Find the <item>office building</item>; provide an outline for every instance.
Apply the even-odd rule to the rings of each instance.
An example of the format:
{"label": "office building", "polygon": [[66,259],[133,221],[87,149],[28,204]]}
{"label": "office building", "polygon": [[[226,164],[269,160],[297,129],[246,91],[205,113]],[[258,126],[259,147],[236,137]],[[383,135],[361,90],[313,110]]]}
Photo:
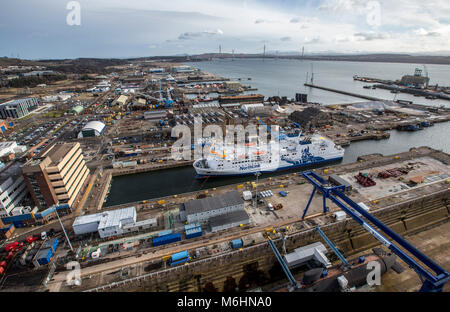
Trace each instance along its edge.
{"label": "office building", "polygon": [[0,170],[0,217],[4,217],[12,215],[12,211],[19,206],[21,202],[28,193],[28,190],[22,174],[21,167],[24,164],[20,162],[12,162]]}
{"label": "office building", "polygon": [[39,101],[35,98],[28,98],[24,99],[13,100],[0,104],[0,118],[4,119],[11,118],[19,118],[23,117],[27,115],[38,107]]}
{"label": "office building", "polygon": [[80,193],[88,178],[89,170],[86,166],[84,161],[80,144],[77,142],[73,143],[55,144],[45,151],[35,159],[31,159],[23,166],[22,171],[29,190],[34,201],[39,208],[44,208],[49,207],[55,204],[67,204],[72,207]]}

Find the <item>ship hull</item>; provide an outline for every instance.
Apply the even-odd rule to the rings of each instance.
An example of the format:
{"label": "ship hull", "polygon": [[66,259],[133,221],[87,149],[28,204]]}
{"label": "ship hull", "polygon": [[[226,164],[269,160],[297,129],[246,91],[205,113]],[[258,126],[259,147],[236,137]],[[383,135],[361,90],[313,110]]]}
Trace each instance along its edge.
{"label": "ship hull", "polygon": [[202,179],[214,177],[227,177],[248,176],[253,175],[257,172],[264,174],[265,173],[270,173],[304,167],[324,164],[334,162],[340,161],[344,158],[341,156],[327,159],[317,160],[312,161],[298,164],[292,164],[279,167],[275,169],[263,170],[265,169],[259,170],[248,171],[240,173],[223,171],[212,171],[208,172],[208,169],[195,168],[197,173],[195,179]]}

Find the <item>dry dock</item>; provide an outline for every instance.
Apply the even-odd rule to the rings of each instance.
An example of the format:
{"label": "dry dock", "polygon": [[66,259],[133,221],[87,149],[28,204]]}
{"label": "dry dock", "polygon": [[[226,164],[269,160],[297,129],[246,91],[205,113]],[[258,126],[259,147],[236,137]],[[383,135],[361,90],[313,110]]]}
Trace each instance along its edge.
{"label": "dry dock", "polygon": [[[66,272],[63,268],[59,269],[48,286],[50,291],[143,291],[201,291],[211,286],[220,291],[224,290],[227,280],[233,279],[241,290],[254,287],[260,287],[277,281],[282,282],[283,276],[279,274],[276,260],[261,234],[270,226],[277,230],[290,226],[287,235],[286,248],[288,252],[298,247],[320,240],[320,236],[313,229],[315,225],[320,225],[329,238],[342,249],[347,257],[357,254],[378,245],[377,241],[353,220],[335,221],[330,214],[323,215],[321,207],[321,196],[315,196],[305,221],[300,218],[312,189],[311,185],[305,183],[300,176],[291,174],[280,180],[261,179],[261,189],[272,189],[275,195],[281,189],[290,191],[286,199],[277,195],[270,199],[275,203],[283,203],[284,208],[275,214],[258,207],[258,213],[254,215],[251,203],[246,204],[246,209],[251,218],[251,226],[205,235],[194,239],[181,241],[170,245],[152,248],[147,241],[142,241],[136,249],[121,254],[120,258],[108,258],[107,262],[86,266],[82,263],[83,286],[71,288],[64,285]],[[440,244],[435,235],[436,229],[442,226],[448,227],[450,190],[448,181],[450,176],[450,155],[427,148],[418,148],[405,153],[387,156],[373,155],[361,157],[359,162],[331,167],[327,171],[347,178],[354,188],[350,196],[355,202],[363,202],[370,207],[373,215],[401,235],[421,235],[422,243],[418,240],[420,250],[426,240]],[[410,171],[400,179],[394,177],[383,179],[376,178],[377,188],[362,188],[352,176],[361,171],[372,174],[403,166],[410,166]],[[199,257],[188,264],[171,268],[165,266],[161,259],[165,256],[187,249],[193,254],[199,251]],[[396,285],[395,275],[386,290],[393,290],[398,287],[416,291],[420,283],[412,277],[404,278],[410,280],[403,287],[401,274]],[[232,250],[229,243],[232,239],[251,236],[255,237],[241,250]],[[449,251],[447,244],[443,242],[434,249],[423,249],[424,252],[438,250],[443,255],[448,255]],[[423,182],[413,186],[407,182],[417,176],[424,177]],[[436,257],[430,254],[432,258],[446,268],[447,262],[441,262],[444,256]],[[223,192],[237,186],[219,188],[209,194]],[[181,201],[196,195],[188,194],[173,201]],[[329,203],[331,213],[339,208]],[[321,175],[325,175],[322,169],[318,171]]]}

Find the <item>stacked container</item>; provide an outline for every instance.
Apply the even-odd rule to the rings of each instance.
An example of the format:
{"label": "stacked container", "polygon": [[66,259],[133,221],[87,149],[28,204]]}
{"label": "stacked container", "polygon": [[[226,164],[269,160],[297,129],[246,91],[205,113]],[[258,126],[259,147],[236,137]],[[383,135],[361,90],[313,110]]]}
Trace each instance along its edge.
{"label": "stacked container", "polygon": [[196,223],[185,225],[185,233],[186,239],[188,239],[201,236],[202,234],[202,229],[200,223],[196,222],[198,223]]}

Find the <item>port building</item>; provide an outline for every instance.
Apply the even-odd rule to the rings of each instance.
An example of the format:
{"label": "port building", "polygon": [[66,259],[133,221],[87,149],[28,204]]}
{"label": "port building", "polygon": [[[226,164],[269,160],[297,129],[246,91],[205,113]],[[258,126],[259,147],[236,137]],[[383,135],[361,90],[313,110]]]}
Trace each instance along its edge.
{"label": "port building", "polygon": [[12,211],[18,207],[23,199],[28,193],[28,189],[25,182],[24,178],[22,174],[21,168],[23,164],[22,162],[12,162],[0,170],[0,217],[4,217],[12,215]]}
{"label": "port building", "polygon": [[[132,226],[132,225],[136,225],[136,220],[137,216],[135,207],[129,207],[95,214],[80,216],[76,218],[73,224],[74,234],[79,235],[98,232],[99,236],[102,238],[124,234],[124,228],[127,233]],[[143,226],[142,222],[137,224],[137,226]],[[151,222],[154,222],[153,218]],[[146,226],[149,223],[145,223]]]}
{"label": "port building", "polygon": [[189,223],[202,222],[209,222],[212,231],[217,231],[231,227],[249,223],[249,218],[244,209],[244,201],[241,197],[239,192],[235,191],[231,191],[221,195],[201,199],[193,200],[184,203],[179,206],[180,219]]}
{"label": "port building", "polygon": [[78,135],[78,138],[82,138],[99,136],[103,135],[106,130],[106,128],[105,124],[99,121],[89,121],[83,128]]}
{"label": "port building", "polygon": [[0,142],[0,157],[8,156],[8,155],[12,154],[23,153],[27,150],[26,146],[19,145],[18,146],[16,142],[12,142],[10,141],[8,142]]}
{"label": "port building", "polygon": [[113,102],[112,106],[119,105],[119,106],[123,106],[127,103],[128,99],[128,96],[122,95],[121,95]]}
{"label": "port building", "polygon": [[27,98],[23,99],[13,100],[0,104],[0,116],[2,119],[13,118],[19,118],[23,117],[27,115],[38,107],[39,101],[35,98]]}
{"label": "port building", "polygon": [[248,215],[244,209],[240,209],[227,214],[220,215],[210,218],[209,223],[211,232],[215,232],[228,229],[236,226],[245,225],[250,223],[250,219]]}
{"label": "port building", "polygon": [[76,143],[55,144],[45,151],[35,159],[31,159],[21,168],[27,185],[31,195],[36,205],[40,208],[50,207],[56,204],[67,204],[72,207],[79,195],[89,176],[89,170],[86,166],[80,145],[77,141]]}

